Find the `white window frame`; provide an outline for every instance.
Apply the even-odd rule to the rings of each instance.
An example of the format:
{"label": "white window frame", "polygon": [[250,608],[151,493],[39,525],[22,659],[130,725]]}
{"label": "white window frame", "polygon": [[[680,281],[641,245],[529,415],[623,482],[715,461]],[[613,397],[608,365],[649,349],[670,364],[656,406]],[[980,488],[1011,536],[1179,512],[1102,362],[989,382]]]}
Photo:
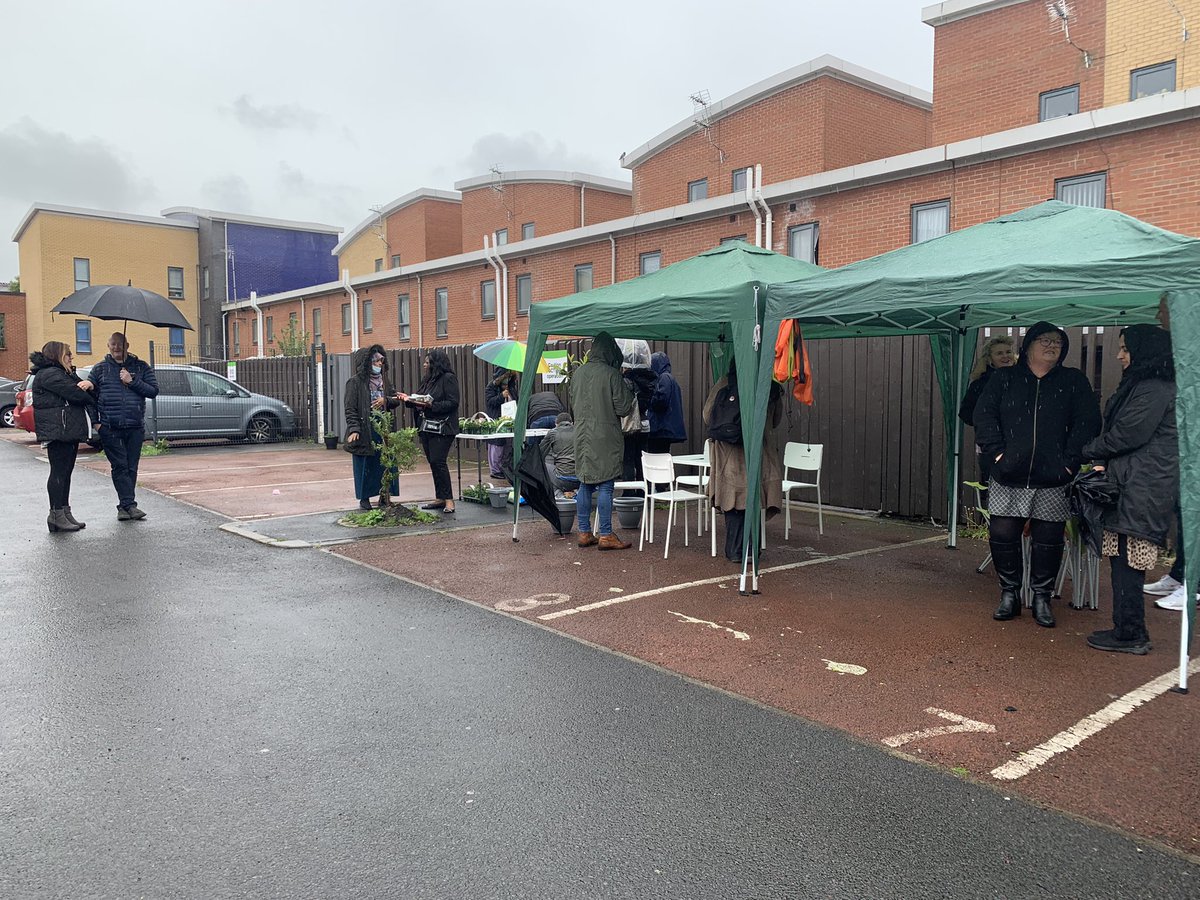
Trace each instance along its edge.
{"label": "white window frame", "polygon": [[[950,215],[951,211],[949,198],[925,203],[912,204],[910,208],[910,242],[914,244],[941,236],[950,232]],[[945,224],[945,229],[937,234],[927,234],[920,238],[920,226],[924,213],[944,212]]]}
{"label": "white window frame", "polygon": [[532,275],[528,273],[524,274],[518,275],[516,279],[517,307],[517,316],[528,316],[532,302]]}
{"label": "white window frame", "polygon": [[448,288],[443,287],[435,289],[435,307],[436,337],[443,339],[448,337],[449,309]]}

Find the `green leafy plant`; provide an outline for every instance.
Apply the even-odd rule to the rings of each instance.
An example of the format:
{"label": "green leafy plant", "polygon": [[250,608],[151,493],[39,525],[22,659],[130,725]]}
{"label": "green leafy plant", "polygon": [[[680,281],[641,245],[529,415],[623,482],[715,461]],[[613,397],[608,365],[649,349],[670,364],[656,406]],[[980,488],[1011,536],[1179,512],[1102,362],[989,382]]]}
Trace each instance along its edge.
{"label": "green leafy plant", "polygon": [[398,520],[393,513],[399,507],[390,507],[386,509],[374,509],[367,511],[347,513],[340,521],[344,524],[356,527],[390,527],[398,525],[431,524],[441,521],[440,517],[434,514],[418,510],[407,510],[402,519]]}
{"label": "green leafy plant", "polygon": [[298,329],[296,319],[289,319],[287,324],[275,337],[276,349],[276,355],[292,357],[303,356],[308,354],[312,336],[309,332]]}
{"label": "green leafy plant", "polygon": [[386,506],[391,500],[391,485],[401,472],[410,471],[416,463],[419,452],[416,428],[408,428],[393,430],[394,418],[392,413],[381,410],[372,410],[371,421],[375,433],[381,440],[373,441],[373,445],[379,452],[383,472],[379,492],[380,504]]}
{"label": "green leafy plant", "polygon": [[488,484],[480,484],[469,486],[463,490],[463,498],[477,502],[484,503],[488,502]]}

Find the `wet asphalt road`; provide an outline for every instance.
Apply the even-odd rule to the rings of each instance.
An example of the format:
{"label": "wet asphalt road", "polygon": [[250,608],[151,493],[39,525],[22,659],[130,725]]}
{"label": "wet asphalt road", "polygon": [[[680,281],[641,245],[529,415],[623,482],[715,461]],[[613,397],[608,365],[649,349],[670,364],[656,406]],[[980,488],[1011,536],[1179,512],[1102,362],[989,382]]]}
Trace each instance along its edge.
{"label": "wet asphalt road", "polygon": [[49,535],[44,524],[46,466],[22,448],[0,441],[0,479],[6,495],[0,543],[0,897],[792,898],[797,897],[1193,897],[1200,893],[1200,870],[1187,860],[851,741],[843,736],[531,626],[384,576],[324,552],[274,550],[219,531],[216,516],[146,493],[140,499],[151,518],[138,524],[116,523],[111,484],[95,472],[77,472],[72,507],[90,526],[78,535]]}

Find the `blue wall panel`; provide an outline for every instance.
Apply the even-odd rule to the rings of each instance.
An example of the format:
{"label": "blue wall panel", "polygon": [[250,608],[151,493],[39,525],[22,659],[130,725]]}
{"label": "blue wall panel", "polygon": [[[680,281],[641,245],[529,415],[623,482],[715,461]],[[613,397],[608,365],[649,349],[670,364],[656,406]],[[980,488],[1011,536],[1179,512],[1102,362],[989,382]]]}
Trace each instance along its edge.
{"label": "blue wall panel", "polygon": [[228,247],[233,251],[228,260],[228,275],[231,299],[246,299],[253,290],[259,297],[337,280],[337,263],[332,251],[337,242],[337,235],[251,225],[230,222],[227,227]]}

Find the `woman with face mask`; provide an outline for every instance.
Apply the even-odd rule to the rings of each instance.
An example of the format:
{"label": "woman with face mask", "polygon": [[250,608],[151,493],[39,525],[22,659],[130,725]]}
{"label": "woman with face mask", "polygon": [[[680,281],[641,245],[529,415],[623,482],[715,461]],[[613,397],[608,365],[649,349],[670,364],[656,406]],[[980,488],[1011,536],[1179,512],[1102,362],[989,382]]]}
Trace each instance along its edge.
{"label": "woman with face mask", "polygon": [[[371,412],[375,410],[392,410],[401,404],[388,377],[388,366],[384,348],[376,344],[355,352],[352,358],[354,373],[345,385],[346,448],[353,456],[355,492],[361,510],[371,510],[371,498],[380,494],[383,476],[380,451],[374,445],[382,439],[371,423]],[[393,481],[391,496],[398,496],[398,478]]]}
{"label": "woman with face mask", "polygon": [[1064,366],[1070,346],[1066,332],[1047,322],[1038,322],[1026,333],[1017,365],[997,370],[989,379],[975,410],[976,442],[992,464],[989,487],[989,542],[1002,596],[993,618],[1002,621],[1020,616],[1023,573],[1022,537],[1028,523],[1031,538],[1030,579],[1035,623],[1044,627],[1055,627],[1050,601],[1064,548],[1065,521],[1069,516],[1068,487],[1084,459],[1083,446],[1100,432],[1099,405],[1089,380],[1080,370]]}
{"label": "woman with face mask", "polygon": [[1084,447],[1084,454],[1107,472],[1107,479],[1121,488],[1117,504],[1105,513],[1102,552],[1110,559],[1113,596],[1113,628],[1094,632],[1086,641],[1095,649],[1145,655],[1151,648],[1146,626],[1143,592],[1146,571],[1154,566],[1173,520],[1179,481],[1179,458],[1175,412],[1175,381],[1170,334],[1153,325],[1134,325],[1120,331],[1118,360],[1123,368],[1122,380],[1106,404],[1103,433]]}

